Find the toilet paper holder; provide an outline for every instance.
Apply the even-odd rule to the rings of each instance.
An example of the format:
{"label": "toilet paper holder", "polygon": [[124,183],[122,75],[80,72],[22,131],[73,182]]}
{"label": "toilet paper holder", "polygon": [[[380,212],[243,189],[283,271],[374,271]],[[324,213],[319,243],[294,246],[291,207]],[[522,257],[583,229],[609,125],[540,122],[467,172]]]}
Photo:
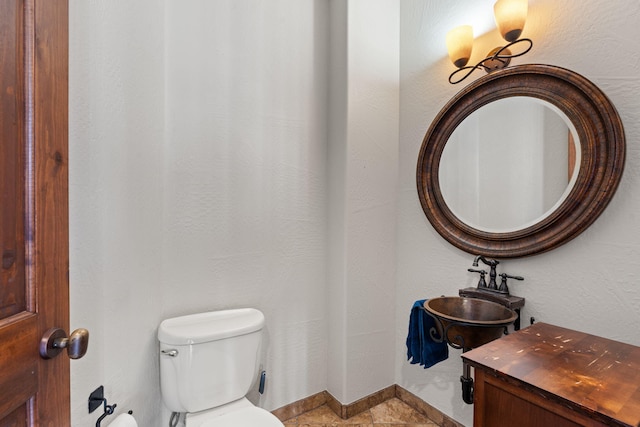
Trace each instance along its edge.
{"label": "toilet paper holder", "polygon": [[[107,400],[104,396],[104,387],[101,385],[89,395],[88,404],[89,413],[93,412],[102,405],[104,405],[104,413],[97,419],[96,423],[96,427],[100,427],[102,421],[105,417],[114,413],[117,404],[108,405]],[[133,411],[128,411],[129,415],[133,413]]]}

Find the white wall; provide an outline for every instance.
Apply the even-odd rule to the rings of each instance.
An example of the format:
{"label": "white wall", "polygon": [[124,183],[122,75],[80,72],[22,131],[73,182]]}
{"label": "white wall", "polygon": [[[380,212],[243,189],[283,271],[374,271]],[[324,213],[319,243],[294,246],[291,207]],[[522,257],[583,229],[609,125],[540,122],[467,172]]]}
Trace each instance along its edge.
{"label": "white wall", "polygon": [[84,2],[70,1],[70,263],[71,327],[87,327],[91,333],[89,351],[83,359],[72,362],[72,426],[94,425],[102,409],[88,415],[87,402],[90,392],[103,383],[109,404],[117,403],[119,411],[134,410],[141,425],[156,425],[161,405],[158,387],[155,331],[160,317],[158,309],[162,301],[162,214],[162,182],[164,101],[163,96],[163,8],[155,1]]}
{"label": "white wall", "polygon": [[[515,64],[544,63],[566,67],[584,75],[598,85],[614,103],[623,120],[627,139],[627,159],[624,176],[615,197],[603,215],[581,236],[552,252],[522,259],[502,261],[500,271],[525,276],[525,281],[511,284],[512,293],[527,298],[523,313],[524,326],[532,315],[538,320],[638,345],[637,320],[640,316],[640,290],[636,285],[640,263],[640,224],[637,213],[640,209],[640,174],[639,125],[640,104],[635,95],[640,87],[640,54],[635,43],[640,37],[640,4],[634,0],[607,2],[595,0],[579,1],[529,0],[529,17],[523,35],[534,40],[534,49],[526,56],[514,60]],[[457,294],[459,288],[476,285],[477,277],[466,271],[473,257],[452,247],[437,234],[425,217],[416,194],[415,167],[420,145],[428,126],[440,109],[461,87],[449,85],[446,80],[453,67],[446,54],[445,35],[449,29],[468,22],[488,32],[492,26],[492,0],[460,0],[445,2],[422,0],[401,1],[400,181],[398,222],[397,345],[396,379],[398,384],[409,389],[447,414],[467,425],[472,424],[472,406],[462,403],[459,378],[462,367],[458,351],[452,351],[449,360],[426,370],[406,362],[404,346],[409,309],[414,300],[426,297]],[[493,47],[502,44],[496,32],[482,36],[476,45],[470,62],[474,63]]]}
{"label": "white wall", "polygon": [[[72,365],[73,425],[89,425],[99,414],[86,414],[86,398],[101,383],[109,401],[122,410],[133,410],[141,425],[165,425],[169,419],[159,395],[156,329],[162,319],[195,312],[251,305],[263,311],[267,317],[262,365],[268,374],[266,395],[249,394],[255,403],[270,410],[327,389],[346,404],[394,383],[394,334],[395,234],[399,97],[399,8],[393,0],[334,2],[325,1],[192,0],[186,8],[184,2],[71,2],[70,94],[72,323],[90,328],[93,338],[88,356]],[[345,58],[330,71],[329,41]],[[330,25],[345,24],[343,33],[330,33]]]}
{"label": "white wall", "polygon": [[265,354],[264,366],[268,375],[268,389],[259,404],[270,410],[326,389],[327,362],[326,271],[327,188],[326,163],[328,75],[328,2],[318,1],[203,0],[190,2],[188,8],[181,2],[166,2],[166,110],[164,230],[163,318],[201,311],[244,306],[257,307],[266,315]]}
{"label": "white wall", "polygon": [[328,284],[330,345],[329,350],[328,391],[342,403],[349,403],[394,384],[393,362],[395,355],[393,350],[395,306],[387,303],[395,298],[395,229],[399,108],[399,6],[395,0],[336,0],[331,2],[332,32],[329,162],[330,174],[329,280]]}
{"label": "white wall", "polygon": [[261,309],[267,317],[263,366],[268,372],[267,393],[261,398],[251,393],[256,404],[272,409],[326,389],[327,367],[326,259],[328,42],[328,1],[289,1],[229,0],[221,1],[162,2],[152,1],[70,1],[70,183],[71,305],[72,325],[90,328],[92,336],[88,355],[72,364],[72,425],[93,425],[99,413],[87,414],[86,404],[89,393],[102,383],[110,404],[117,403],[119,411],[133,410],[141,426],[166,425],[168,413],[160,401],[156,328],[163,318],[192,312],[250,305]]}

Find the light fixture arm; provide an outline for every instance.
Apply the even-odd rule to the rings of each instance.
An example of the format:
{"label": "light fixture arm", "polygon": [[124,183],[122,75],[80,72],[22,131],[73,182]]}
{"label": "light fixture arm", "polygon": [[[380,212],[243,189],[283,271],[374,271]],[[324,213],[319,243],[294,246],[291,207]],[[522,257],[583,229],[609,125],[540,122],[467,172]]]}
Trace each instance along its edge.
{"label": "light fixture arm", "polygon": [[[467,78],[474,71],[480,67],[484,68],[487,73],[504,68],[509,65],[511,58],[515,58],[523,55],[529,52],[533,46],[532,40],[527,38],[521,38],[510,43],[501,48],[497,48],[495,52],[491,52],[488,56],[480,61],[476,65],[461,67],[449,75],[449,84],[456,84],[461,82]],[[514,54],[508,48],[522,42],[528,43],[526,49],[521,52]],[[461,78],[455,79],[455,75],[467,71]],[[491,63],[490,67],[485,64]]]}

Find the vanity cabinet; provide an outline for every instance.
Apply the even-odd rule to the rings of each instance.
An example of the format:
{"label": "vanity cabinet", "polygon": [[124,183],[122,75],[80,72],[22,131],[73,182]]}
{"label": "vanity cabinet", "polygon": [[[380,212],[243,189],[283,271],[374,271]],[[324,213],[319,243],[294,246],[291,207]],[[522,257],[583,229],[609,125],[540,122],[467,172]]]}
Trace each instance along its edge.
{"label": "vanity cabinet", "polygon": [[462,354],[464,361],[475,368],[474,410],[474,427],[503,427],[507,426],[530,427],[621,426],[640,427],[640,347],[635,346],[544,323],[538,323],[526,328]]}

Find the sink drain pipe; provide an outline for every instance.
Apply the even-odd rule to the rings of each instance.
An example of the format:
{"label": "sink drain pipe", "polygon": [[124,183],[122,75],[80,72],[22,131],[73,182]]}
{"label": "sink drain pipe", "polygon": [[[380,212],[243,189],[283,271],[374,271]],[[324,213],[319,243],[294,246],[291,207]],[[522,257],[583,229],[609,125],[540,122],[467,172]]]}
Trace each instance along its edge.
{"label": "sink drain pipe", "polygon": [[473,385],[474,381],[470,374],[471,367],[467,363],[463,361],[463,374],[460,378],[462,385],[462,398],[465,403],[469,404],[473,404]]}

